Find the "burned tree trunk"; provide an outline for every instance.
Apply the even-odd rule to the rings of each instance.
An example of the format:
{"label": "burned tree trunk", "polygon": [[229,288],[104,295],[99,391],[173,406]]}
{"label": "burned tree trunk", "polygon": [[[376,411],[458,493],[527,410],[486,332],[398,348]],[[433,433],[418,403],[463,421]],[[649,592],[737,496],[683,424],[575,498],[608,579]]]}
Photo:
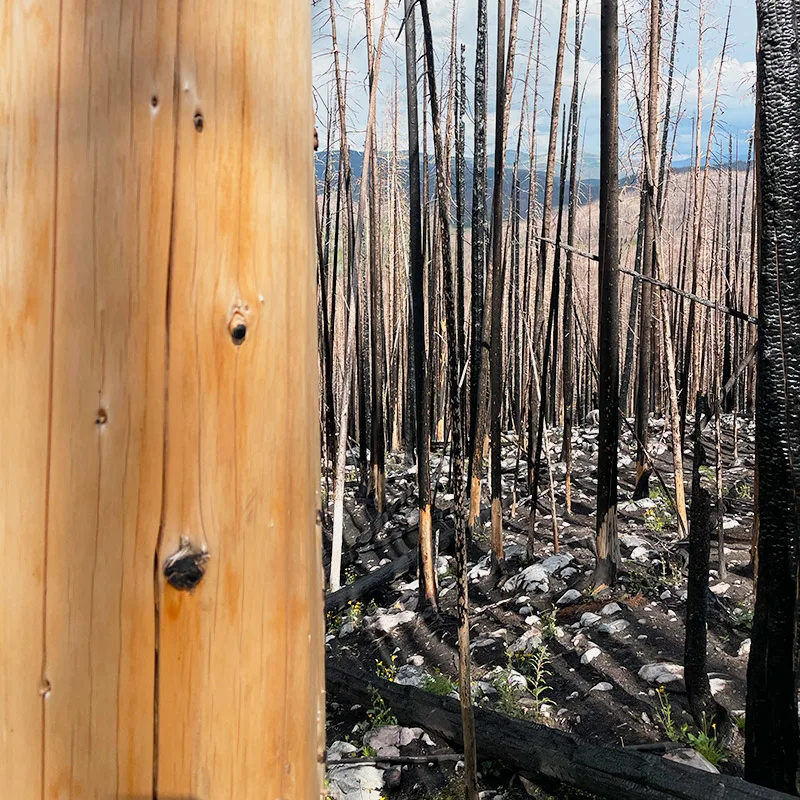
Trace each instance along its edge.
{"label": "burned tree trunk", "polygon": [[412,0],[405,0],[406,25],[405,30],[407,109],[409,148],[410,242],[410,259],[414,361],[417,470],[419,521],[420,600],[436,607],[437,597],[434,564],[430,496],[429,442],[430,438],[430,417],[427,406],[430,387],[425,342],[424,286],[422,242],[422,211],[420,191],[419,139],[417,98],[416,49],[416,32]]}
{"label": "burned tree trunk", "polygon": [[598,278],[599,320],[598,349],[599,373],[598,386],[600,421],[598,448],[597,524],[596,537],[597,562],[594,579],[596,586],[615,584],[620,560],[616,513],[617,495],[617,460],[619,417],[618,400],[619,369],[618,294],[619,212],[618,113],[618,33],[617,0],[603,0],[601,7],[601,69],[600,172],[599,274]]}
{"label": "burned tree trunk", "polygon": [[757,585],[748,678],[745,774],[751,781],[793,794],[797,792],[798,746],[797,675],[797,599],[800,473],[800,304],[800,197],[796,191],[800,174],[800,74],[797,69],[798,30],[795,23],[797,10],[794,0],[758,0],[757,109],[759,204],[759,317],[756,419],[759,520]]}

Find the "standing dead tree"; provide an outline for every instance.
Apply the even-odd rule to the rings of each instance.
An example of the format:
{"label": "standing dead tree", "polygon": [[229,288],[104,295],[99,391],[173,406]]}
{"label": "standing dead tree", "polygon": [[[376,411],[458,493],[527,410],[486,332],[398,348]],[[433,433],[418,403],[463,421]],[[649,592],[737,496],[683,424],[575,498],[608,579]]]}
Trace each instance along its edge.
{"label": "standing dead tree", "polygon": [[596,542],[597,561],[594,578],[595,587],[615,584],[620,561],[616,511],[617,497],[617,461],[619,422],[618,393],[619,376],[618,281],[619,237],[618,84],[618,20],[617,0],[602,0],[601,11],[600,219],[599,234],[598,320],[599,324],[598,343],[599,378],[598,383],[600,421],[599,425]]}
{"label": "standing dead tree", "polygon": [[797,67],[798,33],[794,0],[758,0],[757,5],[758,31],[757,70],[757,111],[759,204],[758,301],[758,376],[756,411],[759,533],[757,546],[758,570],[748,678],[745,773],[749,781],[796,795],[797,791],[798,745],[797,666],[798,636],[798,539],[800,535],[800,406],[800,198],[796,190],[800,176],[800,74]]}

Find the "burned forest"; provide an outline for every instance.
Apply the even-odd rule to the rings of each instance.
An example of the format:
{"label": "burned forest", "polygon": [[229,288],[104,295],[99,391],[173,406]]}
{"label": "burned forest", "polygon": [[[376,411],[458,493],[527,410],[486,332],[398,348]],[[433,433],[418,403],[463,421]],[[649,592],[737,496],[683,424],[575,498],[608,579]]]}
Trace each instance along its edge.
{"label": "burned forest", "polygon": [[318,0],[312,3],[314,120],[321,555],[325,574],[326,796],[332,800],[517,800],[521,798],[780,798],[800,794],[798,706],[798,550],[800,526],[800,39],[796,0]]}

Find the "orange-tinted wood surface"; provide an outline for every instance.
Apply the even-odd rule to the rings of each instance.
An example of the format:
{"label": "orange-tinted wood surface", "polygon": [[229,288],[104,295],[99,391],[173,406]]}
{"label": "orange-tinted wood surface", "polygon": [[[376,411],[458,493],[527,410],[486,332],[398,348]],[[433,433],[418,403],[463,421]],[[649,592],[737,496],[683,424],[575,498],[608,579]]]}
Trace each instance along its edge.
{"label": "orange-tinted wood surface", "polygon": [[[313,182],[309,4],[258,0],[40,0],[0,0],[0,381],[0,545],[11,567],[0,591],[0,783],[2,796],[26,798],[161,798],[311,798],[319,794],[323,705],[321,569],[317,526],[318,444],[313,242]],[[192,591],[175,589],[164,580],[163,565],[186,542],[207,556],[205,576]]]}

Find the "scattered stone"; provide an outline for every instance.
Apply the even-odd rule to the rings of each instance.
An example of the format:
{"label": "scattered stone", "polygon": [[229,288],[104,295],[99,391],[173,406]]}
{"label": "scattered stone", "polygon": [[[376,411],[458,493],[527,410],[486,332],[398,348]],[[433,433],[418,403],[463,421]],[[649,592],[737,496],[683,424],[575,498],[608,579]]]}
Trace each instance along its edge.
{"label": "scattered stone", "polygon": [[613,634],[618,633],[628,628],[630,623],[626,620],[622,619],[618,619],[610,622],[599,625],[597,629],[600,633]]}
{"label": "scattered stone", "polygon": [[740,525],[740,521],[734,518],[728,517],[723,517],[723,530],[729,530],[737,527]]}
{"label": "scattered stone", "polygon": [[603,616],[609,616],[622,611],[621,607],[617,602],[612,602],[607,604],[601,609],[600,614]]}
{"label": "scattered stone", "polygon": [[343,756],[349,756],[357,753],[358,749],[351,743],[343,741],[334,741],[327,750],[327,760],[328,762],[341,760]]}
{"label": "scattered stone", "polygon": [[491,570],[490,555],[483,556],[468,572],[468,579],[472,582],[476,582],[491,575]]}
{"label": "scattered stone", "polygon": [[647,547],[648,545],[647,541],[638,536],[629,534],[619,534],[619,542],[628,549],[633,550],[639,547]]}
{"label": "scattered stone", "polygon": [[519,612],[520,615],[526,617],[532,614],[533,610],[531,606],[526,605],[520,607]]}
{"label": "scattered stone", "polygon": [[662,600],[666,600],[671,599],[672,595],[671,591],[668,589],[663,591],[660,595],[660,599]]}
{"label": "scattered stone", "polygon": [[424,659],[422,655],[411,655],[407,660],[407,663],[416,666],[420,667],[424,666]]}
{"label": "scattered stone", "polygon": [[710,591],[714,594],[718,596],[723,595],[730,589],[730,584],[723,582],[722,582],[710,587]]}
{"label": "scattered stone", "polygon": [[406,624],[414,620],[415,615],[413,611],[407,610],[392,614],[381,614],[372,618],[368,625],[369,630],[384,633],[390,633],[401,625]]}
{"label": "scattered stone", "polygon": [[446,556],[438,556],[436,564],[436,570],[438,575],[443,575],[447,573],[450,568],[450,559]]}
{"label": "scattered stone", "polygon": [[567,696],[566,700],[569,701],[575,699],[579,697],[579,692],[575,691],[573,691]]}
{"label": "scattered stone", "polygon": [[503,590],[508,593],[517,591],[532,592],[547,592],[549,589],[549,582],[547,573],[540,564],[535,564],[528,567],[508,580],[504,585]]}
{"label": "scattered stone", "polygon": [[654,686],[665,685],[683,680],[684,676],[684,666],[665,662],[664,662],[643,665],[638,672],[639,678]]}
{"label": "scattered stone", "polygon": [[712,695],[713,697],[720,693],[724,692],[729,682],[720,678],[710,678],[709,682]]}
{"label": "scattered stone", "polygon": [[719,770],[715,767],[704,757],[692,748],[682,748],[671,750],[664,754],[663,758],[671,761],[708,772],[719,774]]}
{"label": "scattered stone", "polygon": [[548,557],[541,562],[541,566],[548,575],[552,575],[567,566],[573,560],[573,556],[569,554],[555,554]]}
{"label": "scattered stone", "polygon": [[384,770],[371,765],[361,764],[339,764],[328,765],[327,775],[328,779],[327,793],[332,800],[380,800],[383,793],[384,779]]}
{"label": "scattered stone", "polygon": [[580,599],[582,596],[580,592],[574,589],[568,589],[555,603],[560,606],[565,606],[573,603]]}
{"label": "scattered stone", "polygon": [[577,574],[578,570],[572,567],[565,567],[561,572],[561,578],[566,581],[570,580],[573,576]]}
{"label": "scattered stone", "polygon": [[642,546],[637,546],[632,552],[630,556],[631,560],[641,564],[649,564],[652,556],[652,552],[648,547]]}
{"label": "scattered stone", "polygon": [[738,649],[738,656],[741,657],[749,656],[750,652],[751,643],[751,639],[747,637],[740,645]]}
{"label": "scattered stone", "polygon": [[403,685],[407,685],[422,688],[425,681],[425,674],[423,666],[409,663],[398,668],[393,682]]}
{"label": "scattered stone", "polygon": [[596,658],[600,655],[602,651],[597,647],[593,647],[588,650],[582,655],[580,660],[582,665],[588,665]]}
{"label": "scattered stone", "polygon": [[589,627],[599,622],[602,618],[601,616],[595,613],[591,612],[584,612],[580,618],[579,627]]}
{"label": "scattered stone", "polygon": [[590,691],[603,691],[601,692],[611,691],[613,688],[612,684],[607,682],[601,682],[596,684],[592,687]]}
{"label": "scattered stone", "polygon": [[540,633],[536,628],[531,628],[520,636],[515,642],[510,645],[508,649],[510,653],[534,652],[542,645],[542,639]]}

